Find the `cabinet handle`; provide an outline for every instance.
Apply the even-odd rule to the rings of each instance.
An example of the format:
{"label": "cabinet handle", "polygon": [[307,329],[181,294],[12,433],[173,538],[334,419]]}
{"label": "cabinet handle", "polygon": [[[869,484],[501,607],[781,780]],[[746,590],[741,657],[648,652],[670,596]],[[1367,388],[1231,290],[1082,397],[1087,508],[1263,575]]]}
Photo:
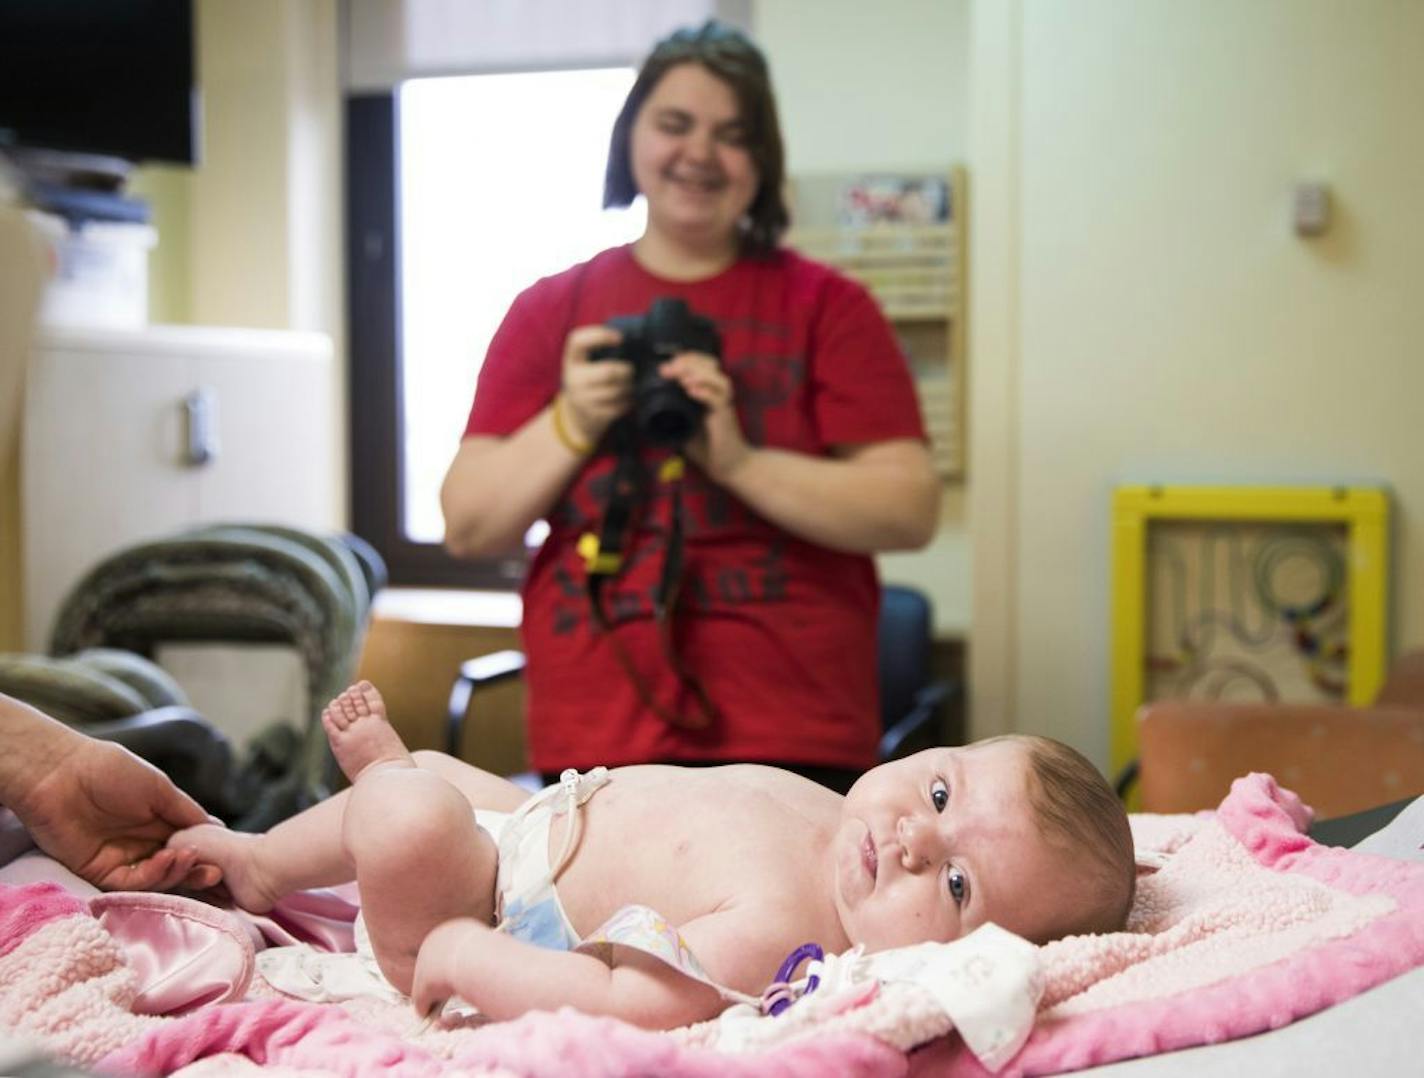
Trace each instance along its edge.
{"label": "cabinet handle", "polygon": [[186,418],[186,443],[183,463],[190,467],[200,467],[208,465],[216,459],[218,451],[217,430],[217,398],[214,390],[203,388],[190,392],[182,402]]}

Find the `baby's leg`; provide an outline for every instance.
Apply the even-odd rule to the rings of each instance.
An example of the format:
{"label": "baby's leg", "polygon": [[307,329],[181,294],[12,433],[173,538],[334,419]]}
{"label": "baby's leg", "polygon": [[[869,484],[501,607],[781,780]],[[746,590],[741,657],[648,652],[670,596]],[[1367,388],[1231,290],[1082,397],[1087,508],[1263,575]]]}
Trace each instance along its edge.
{"label": "baby's leg", "polygon": [[478,826],[467,798],[451,784],[423,767],[368,770],[352,789],[341,831],[346,852],[354,866],[363,910],[377,962],[385,975],[399,990],[409,993],[417,951],[429,931],[454,917],[471,917],[488,924],[493,920],[498,848],[489,833]]}
{"label": "baby's leg", "polygon": [[298,890],[351,881],[354,872],[341,841],[341,828],[350,791],[345,791],[284,821],[262,835],[233,831],[219,825],[200,825],[174,833],[166,843],[170,847],[196,850],[200,862],[217,865],[222,872],[222,881],[237,905],[252,912],[267,912],[281,897]]}
{"label": "baby's leg", "polygon": [[[206,824],[173,835],[168,845],[198,850],[200,860],[217,865],[224,873],[224,882],[238,905],[254,912],[266,912],[281,897],[296,890],[347,882],[356,874],[342,830],[351,790],[347,790],[281,823],[264,835],[249,835]],[[420,751],[413,759],[386,718],[383,700],[371,685],[363,681],[347,689],[328,706],[322,717],[335,756],[350,779],[386,767],[399,768],[414,765],[446,780],[466,798],[467,806],[510,812],[530,795],[509,781],[440,753]]]}
{"label": "baby's leg", "polygon": [[347,778],[354,784],[365,771],[380,767],[414,767],[415,763],[400,737],[388,720],[384,702],[378,691],[368,681],[360,681],[346,689],[328,704],[320,717],[332,751]]}
{"label": "baby's leg", "polygon": [[440,752],[432,750],[417,750],[412,755],[417,766],[442,777],[462,793],[474,809],[511,813],[531,796],[530,791],[502,777]]}
{"label": "baby's leg", "polygon": [[[250,835],[207,824],[179,832],[169,839],[169,846],[197,849],[201,861],[218,865],[223,874],[223,882],[238,905],[253,912],[267,912],[283,895],[302,889],[350,881],[354,871],[342,839],[342,823],[347,806],[344,793],[281,823],[263,835]],[[320,717],[335,756],[350,780],[383,767],[413,768],[416,764],[386,717],[383,700],[373,686],[363,681],[348,688],[330,703]]]}

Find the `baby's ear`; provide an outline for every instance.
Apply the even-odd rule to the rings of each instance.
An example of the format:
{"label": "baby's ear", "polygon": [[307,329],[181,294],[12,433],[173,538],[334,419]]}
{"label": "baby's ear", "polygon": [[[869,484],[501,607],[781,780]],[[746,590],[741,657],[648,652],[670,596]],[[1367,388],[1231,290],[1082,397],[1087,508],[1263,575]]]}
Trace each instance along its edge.
{"label": "baby's ear", "polygon": [[1136,850],[1135,855],[1136,875],[1139,879],[1145,876],[1152,875],[1166,864],[1168,855],[1159,851],[1147,850]]}

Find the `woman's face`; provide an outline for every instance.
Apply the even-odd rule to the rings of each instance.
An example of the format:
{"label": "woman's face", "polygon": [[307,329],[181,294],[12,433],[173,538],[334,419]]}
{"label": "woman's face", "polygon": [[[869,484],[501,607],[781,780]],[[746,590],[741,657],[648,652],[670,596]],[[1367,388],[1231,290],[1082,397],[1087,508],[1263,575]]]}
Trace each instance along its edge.
{"label": "woman's face", "polygon": [[636,115],[631,134],[630,155],[634,182],[647,200],[649,229],[661,231],[671,238],[703,243],[735,241],[739,225],[757,194],[759,177],[747,145],[739,106],[731,86],[696,62],[686,62],[669,69],[658,81]]}

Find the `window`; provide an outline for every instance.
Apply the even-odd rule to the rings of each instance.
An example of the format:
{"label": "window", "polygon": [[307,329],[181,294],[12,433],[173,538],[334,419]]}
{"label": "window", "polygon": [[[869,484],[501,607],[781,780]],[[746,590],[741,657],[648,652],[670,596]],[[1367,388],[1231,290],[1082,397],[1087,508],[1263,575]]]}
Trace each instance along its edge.
{"label": "window", "polygon": [[349,230],[351,281],[353,519],[357,530],[386,556],[394,583],[512,587],[523,569],[522,558],[461,565],[443,555],[439,486],[464,428],[479,366],[490,339],[515,295],[534,281],[642,233],[642,203],[622,212],[601,210],[603,179],[610,128],[635,76],[628,68],[415,79],[392,95],[352,97],[348,102]]}

